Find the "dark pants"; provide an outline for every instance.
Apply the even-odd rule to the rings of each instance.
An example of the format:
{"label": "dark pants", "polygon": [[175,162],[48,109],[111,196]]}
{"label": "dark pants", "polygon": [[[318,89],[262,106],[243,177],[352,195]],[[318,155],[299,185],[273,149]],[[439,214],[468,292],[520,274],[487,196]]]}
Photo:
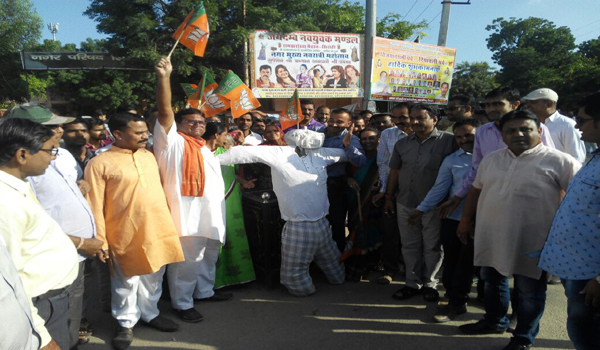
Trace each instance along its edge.
{"label": "dark pants", "polygon": [[396,274],[399,270],[399,266],[402,262],[400,235],[396,215],[389,217],[384,214],[382,218],[383,224],[383,240],[381,248],[381,256],[385,273],[392,275]]}
{"label": "dark pants", "polygon": [[38,315],[45,321],[45,327],[54,341],[58,344],[61,349],[69,349],[70,338],[69,335],[69,302],[68,291],[66,290],[59,295],[49,298],[41,298],[37,297],[32,299],[33,305],[37,310]]}
{"label": "dark pants", "polygon": [[459,221],[448,219],[442,219],[441,226],[441,239],[444,251],[444,269],[442,277],[442,282],[447,292],[449,303],[456,306],[460,306],[466,304],[468,300],[473,278],[473,259],[474,251],[473,240],[469,237],[466,245],[461,242],[456,233],[458,227]]}
{"label": "dark pants", "polygon": [[329,177],[327,183],[328,199],[330,204],[329,211],[327,218],[330,223],[332,230],[332,237],[340,251],[343,252],[346,245],[346,233],[345,224],[347,213],[347,201],[348,187],[346,181],[343,176],[339,177]]}
{"label": "dark pants", "polygon": [[565,289],[565,294],[567,298],[568,306],[567,312],[568,316],[567,321],[567,328],[569,337],[574,344],[577,350],[585,350],[600,349],[600,309],[585,304],[585,294],[580,294],[581,289],[582,291],[589,280],[570,280],[562,279],[562,283]]}
{"label": "dark pants", "polygon": [[67,289],[69,296],[68,300],[69,322],[69,330],[70,342],[69,349],[77,348],[79,336],[79,329],[82,316],[83,306],[84,284],[84,272],[87,259],[79,263],[79,270],[77,278],[73,282]]}
{"label": "dark pants", "polygon": [[[547,284],[546,279],[546,274],[544,271],[540,279],[535,279],[520,275],[514,275],[514,288],[516,292],[518,302],[516,307],[517,315],[517,326],[512,336],[521,344],[528,345],[533,343],[535,338],[539,331],[539,322],[543,314],[545,306]],[[508,311],[510,300],[509,279],[499,273],[493,267],[482,267],[481,271],[481,275],[485,283],[485,311],[484,320],[492,327],[507,328],[509,324],[509,320],[506,316]]]}

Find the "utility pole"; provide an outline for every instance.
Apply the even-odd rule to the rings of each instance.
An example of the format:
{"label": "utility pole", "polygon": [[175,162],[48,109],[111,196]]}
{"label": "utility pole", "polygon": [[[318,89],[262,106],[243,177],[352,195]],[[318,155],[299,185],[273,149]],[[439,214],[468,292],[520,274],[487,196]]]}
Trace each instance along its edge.
{"label": "utility pole", "polygon": [[53,37],[53,41],[56,41],[56,35],[59,30],[59,23],[54,23],[56,24],[50,23],[47,26]]}
{"label": "utility pole", "polygon": [[376,36],[376,0],[366,0],[365,35],[365,43],[363,59],[365,76],[364,86],[363,109],[367,109],[368,104],[371,93],[371,78],[372,72],[373,50],[374,37]]}
{"label": "utility pole", "polygon": [[452,2],[453,1],[447,0],[442,1],[443,6],[440,27],[438,38],[438,46],[446,46],[448,30],[449,25],[450,13]]}
{"label": "utility pole", "polygon": [[[244,40],[243,54],[244,76],[244,83],[249,86],[249,70],[248,49],[249,45],[248,38],[247,36]],[[242,8],[243,22],[242,24],[245,28],[246,24],[246,0],[242,0]]]}

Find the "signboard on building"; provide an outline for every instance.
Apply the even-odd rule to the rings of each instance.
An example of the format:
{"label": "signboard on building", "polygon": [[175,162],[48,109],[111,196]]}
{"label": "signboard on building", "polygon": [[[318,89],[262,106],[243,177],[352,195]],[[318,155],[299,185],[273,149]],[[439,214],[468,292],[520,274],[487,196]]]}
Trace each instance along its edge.
{"label": "signboard on building", "polygon": [[286,34],[274,33],[260,30],[250,34],[250,44],[252,61],[251,66],[251,86],[255,96],[262,98],[289,98],[297,87],[301,98],[343,98],[362,97],[364,93],[362,86],[361,75],[363,65],[362,48],[362,35],[356,34],[323,33],[313,32],[294,32]]}
{"label": "signboard on building", "polygon": [[110,53],[74,52],[21,52],[22,65],[24,70],[53,70],[76,69],[108,69],[131,70],[148,70],[145,68],[127,67],[122,63],[123,58],[114,56]]}
{"label": "signboard on building", "polygon": [[418,43],[387,39],[376,37],[374,41],[371,90],[371,100],[419,102],[434,104],[447,104],[455,61],[456,49]]}

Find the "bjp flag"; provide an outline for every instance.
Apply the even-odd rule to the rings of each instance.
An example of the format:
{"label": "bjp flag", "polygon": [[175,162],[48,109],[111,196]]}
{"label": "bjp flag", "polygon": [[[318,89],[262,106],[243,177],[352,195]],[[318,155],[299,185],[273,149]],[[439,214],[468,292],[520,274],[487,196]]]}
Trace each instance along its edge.
{"label": "bjp flag", "polygon": [[186,95],[186,97],[190,98],[191,97],[195,94],[198,89],[197,85],[196,84],[182,83],[180,84],[184,91]]}
{"label": "bjp flag", "polygon": [[225,77],[219,84],[215,92],[215,93],[228,99],[230,103],[231,112],[234,119],[239,117],[261,106],[260,104],[250,89],[242,81],[236,74],[229,70]]}
{"label": "bjp flag", "polygon": [[210,32],[209,29],[208,19],[204,5],[201,0],[200,3],[189,14],[174,34],[173,38],[180,41],[179,42],[192,51],[195,55],[203,58]]}
{"label": "bjp flag", "polygon": [[229,109],[230,105],[229,100],[222,96],[216,94],[215,91],[218,86],[211,73],[207,71],[204,75],[200,86],[203,87],[202,92],[204,93],[200,94],[201,89],[196,90],[194,94],[188,98],[188,103],[194,108],[199,108],[204,113],[205,117],[209,117]]}
{"label": "bjp flag", "polygon": [[287,102],[282,112],[279,120],[281,125],[281,129],[285,130],[290,127],[298,125],[300,121],[304,119],[301,109],[298,91],[296,87],[294,92]]}

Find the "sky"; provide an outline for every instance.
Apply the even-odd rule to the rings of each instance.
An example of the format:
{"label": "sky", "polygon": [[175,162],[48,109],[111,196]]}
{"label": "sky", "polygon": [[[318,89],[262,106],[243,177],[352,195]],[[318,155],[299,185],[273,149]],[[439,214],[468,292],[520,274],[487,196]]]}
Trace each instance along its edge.
{"label": "sky", "polygon": [[[447,42],[447,47],[457,48],[457,62],[468,61],[485,61],[493,65],[491,52],[487,49],[486,40],[490,33],[484,29],[498,17],[513,18],[539,17],[552,21],[557,26],[568,26],[576,38],[576,43],[600,37],[600,0],[472,0],[470,5],[452,5]],[[46,27],[48,23],[60,23],[57,39],[63,44],[70,43],[78,44],[89,37],[94,39],[106,37],[96,31],[96,23],[83,14],[90,2],[89,0],[33,0],[34,6],[44,22],[43,39],[51,39],[52,35]],[[376,0],[378,19],[389,13],[398,13],[406,20],[412,22],[424,20],[429,23],[428,35],[421,39],[421,43],[437,45],[442,5],[441,0]],[[365,5],[366,0],[359,0],[359,4]],[[457,0],[454,2],[465,2],[468,0]]]}

